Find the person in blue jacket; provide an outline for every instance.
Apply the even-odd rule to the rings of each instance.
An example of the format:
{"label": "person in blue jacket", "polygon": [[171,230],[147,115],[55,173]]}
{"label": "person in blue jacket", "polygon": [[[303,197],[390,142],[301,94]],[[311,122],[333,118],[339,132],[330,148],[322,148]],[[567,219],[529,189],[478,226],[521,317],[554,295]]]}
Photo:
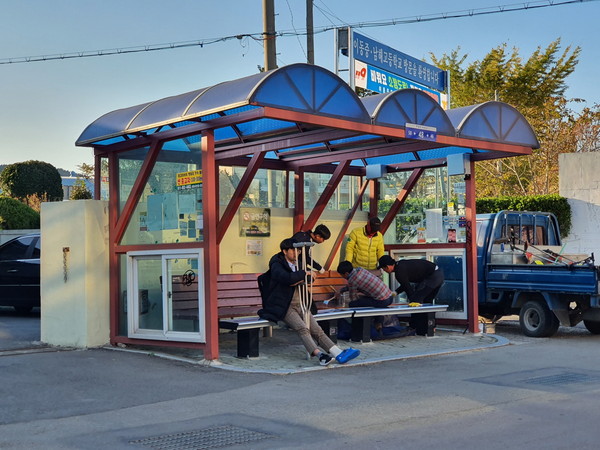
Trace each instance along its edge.
{"label": "person in blue jacket", "polygon": [[262,309],[258,311],[260,317],[267,320],[276,322],[281,320],[298,333],[308,353],[319,358],[320,365],[329,365],[334,357],[339,363],[343,364],[355,358],[360,354],[359,350],[351,348],[343,350],[333,343],[318,324],[313,315],[309,313],[309,326],[305,323],[300,301],[299,285],[305,282],[307,277],[315,277],[315,272],[311,271],[297,270],[296,260],[297,250],[294,246],[295,239],[289,238],[282,241],[280,245],[281,252],[274,255],[269,261],[269,280],[262,280],[269,286],[265,290],[265,296]]}

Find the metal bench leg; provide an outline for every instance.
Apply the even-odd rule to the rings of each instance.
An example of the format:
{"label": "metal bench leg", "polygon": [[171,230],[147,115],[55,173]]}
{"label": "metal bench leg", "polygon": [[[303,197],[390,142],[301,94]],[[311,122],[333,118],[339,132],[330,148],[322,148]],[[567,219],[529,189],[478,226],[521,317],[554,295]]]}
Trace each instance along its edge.
{"label": "metal bench leg", "polygon": [[372,317],[353,317],[351,324],[351,340],[354,342],[371,342],[371,329]]}
{"label": "metal bench leg", "polygon": [[331,319],[329,320],[324,320],[319,323],[319,324],[323,330],[329,337],[332,341],[332,342],[337,343],[338,321],[337,319]]}
{"label": "metal bench leg", "polygon": [[434,336],[435,330],[435,312],[429,312],[427,313],[414,314],[411,318],[410,323],[411,327],[415,328],[417,335],[424,336]]}
{"label": "metal bench leg", "polygon": [[256,329],[243,330],[237,331],[237,358],[255,357],[259,357],[259,328],[254,328]]}

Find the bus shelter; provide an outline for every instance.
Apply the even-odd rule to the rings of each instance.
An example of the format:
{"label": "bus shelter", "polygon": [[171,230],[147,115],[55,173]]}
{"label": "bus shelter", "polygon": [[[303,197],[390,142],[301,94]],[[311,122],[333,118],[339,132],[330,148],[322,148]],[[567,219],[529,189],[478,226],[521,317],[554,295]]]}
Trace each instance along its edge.
{"label": "bus shelter", "polygon": [[[218,359],[219,346],[217,278],[222,281],[241,273],[259,273],[266,270],[269,258],[279,250],[279,242],[297,231],[311,229],[318,223],[327,223],[333,234],[320,258],[326,268],[336,268],[348,228],[363,225],[367,216],[380,216],[388,253],[395,257],[451,258],[456,278],[449,277],[448,288],[458,290],[463,305],[446,319],[478,330],[474,163],[479,161],[530,154],[539,145],[531,126],[513,106],[497,101],[445,111],[426,92],[410,89],[359,98],[342,79],[322,67],[304,64],[295,64],[147,103],[109,112],[87,126],[75,144],[93,148],[95,157],[95,197],[109,199],[110,301],[111,343],[202,348],[206,359]],[[174,320],[169,300],[175,280],[191,287],[199,318],[192,322]],[[423,213],[403,210],[410,198],[429,197],[440,190],[445,192],[442,204],[424,208]],[[434,188],[416,189],[425,178],[434,179]]]}

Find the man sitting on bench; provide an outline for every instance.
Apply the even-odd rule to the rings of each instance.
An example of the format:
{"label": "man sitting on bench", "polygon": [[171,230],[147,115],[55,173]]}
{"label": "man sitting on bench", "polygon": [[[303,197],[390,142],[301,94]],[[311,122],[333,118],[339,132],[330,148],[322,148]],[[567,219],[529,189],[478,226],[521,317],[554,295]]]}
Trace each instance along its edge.
{"label": "man sitting on bench", "polygon": [[[262,309],[258,311],[258,315],[264,319],[275,322],[282,320],[291,328],[299,333],[301,339],[308,353],[312,356],[317,356],[321,365],[329,365],[334,357],[339,363],[343,364],[355,358],[360,354],[359,350],[351,348],[342,350],[332,342],[319,325],[312,314],[308,312],[309,323],[308,328],[304,320],[299,289],[299,285],[305,282],[307,277],[315,278],[315,272],[311,271],[297,270],[297,256],[298,250],[293,246],[297,241],[292,238],[282,240],[280,246],[281,252],[274,255],[269,262],[270,280],[265,301]],[[325,352],[317,347],[315,340],[321,347]]]}

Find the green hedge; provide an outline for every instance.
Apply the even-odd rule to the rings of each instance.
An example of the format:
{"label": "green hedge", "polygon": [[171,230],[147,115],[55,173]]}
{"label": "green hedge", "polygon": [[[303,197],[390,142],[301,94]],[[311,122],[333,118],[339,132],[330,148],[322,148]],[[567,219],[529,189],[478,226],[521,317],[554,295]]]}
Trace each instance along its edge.
{"label": "green hedge", "polygon": [[17,200],[7,197],[0,197],[0,229],[8,230],[19,229],[40,229],[40,215],[33,209]]}
{"label": "green hedge", "polygon": [[540,211],[553,213],[557,218],[562,238],[568,236],[572,224],[571,209],[567,199],[556,194],[549,195],[527,196],[480,198],[476,200],[476,213],[494,213],[503,210],[528,211]]}

